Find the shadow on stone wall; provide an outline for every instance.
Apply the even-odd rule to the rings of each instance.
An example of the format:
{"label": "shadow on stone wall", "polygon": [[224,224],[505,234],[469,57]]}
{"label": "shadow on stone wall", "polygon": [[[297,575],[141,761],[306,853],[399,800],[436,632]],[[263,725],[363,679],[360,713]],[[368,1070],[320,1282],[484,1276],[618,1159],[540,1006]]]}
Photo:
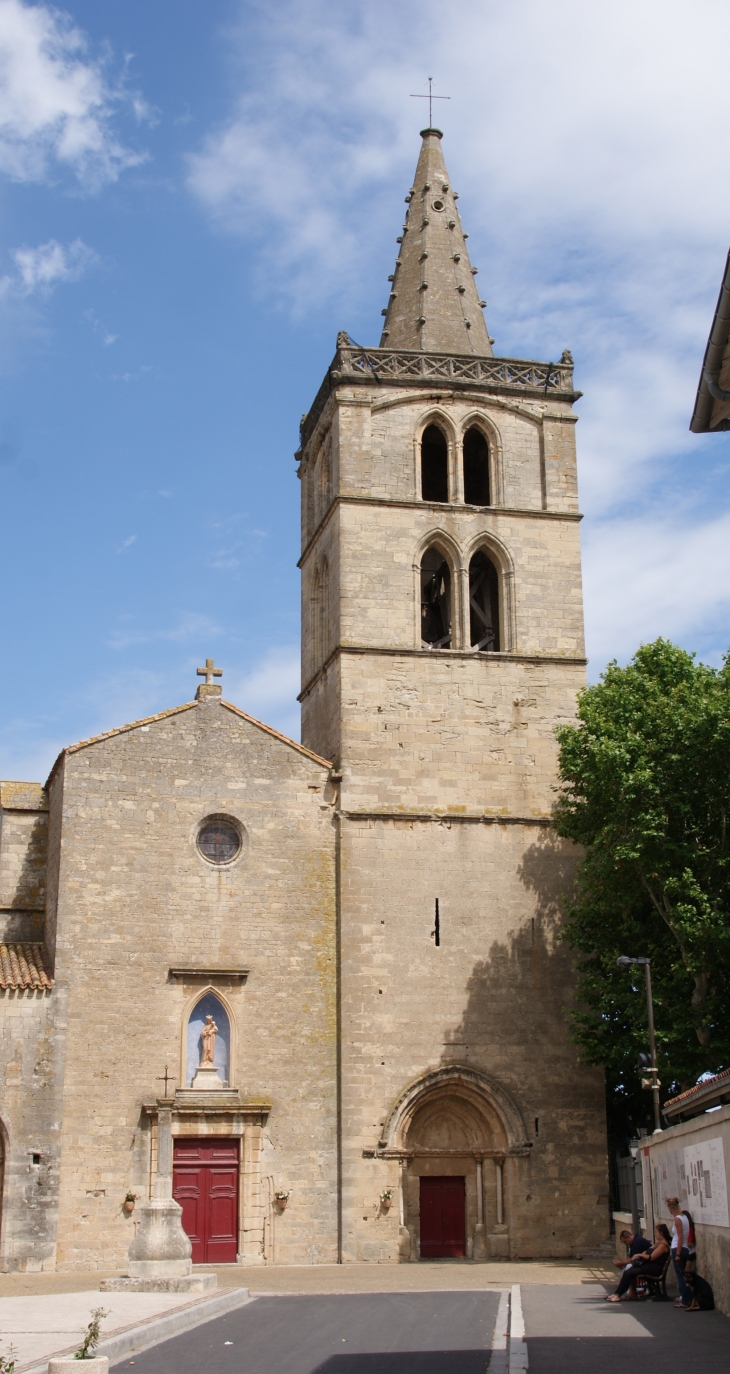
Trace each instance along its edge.
{"label": "shadow on stone wall", "polygon": [[45,899],[45,887],[48,822],[47,814],[36,815],[31,825],[21,869],[8,905],[17,910],[38,911],[43,910]]}
{"label": "shadow on stone wall", "polygon": [[[531,896],[534,914],[504,941],[494,940],[475,965],[467,985],[467,1000],[460,1023],[445,1030],[443,1063],[466,1062],[507,1072],[507,1079],[524,1075],[524,1061],[514,1062],[517,1048],[530,1055],[528,1073],[537,1071],[544,1055],[554,1060],[559,1045],[570,1066],[575,1068],[575,1052],[569,1044],[569,1014],[574,998],[574,954],[558,938],[566,894],[570,894],[578,858],[577,851],[547,831],[525,852],[517,874]],[[489,910],[492,899],[485,890],[485,929],[489,927]]]}

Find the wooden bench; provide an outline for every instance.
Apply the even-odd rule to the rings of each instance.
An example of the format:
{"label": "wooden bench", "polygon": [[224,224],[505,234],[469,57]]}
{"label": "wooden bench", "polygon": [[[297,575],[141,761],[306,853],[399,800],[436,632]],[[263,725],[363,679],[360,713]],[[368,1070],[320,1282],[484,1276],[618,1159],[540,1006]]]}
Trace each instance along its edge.
{"label": "wooden bench", "polygon": [[666,1280],[672,1258],[671,1251],[667,1256],[660,1275],[643,1274],[637,1270],[637,1278],[640,1278],[647,1291],[647,1296],[654,1301],[669,1301],[666,1286]]}

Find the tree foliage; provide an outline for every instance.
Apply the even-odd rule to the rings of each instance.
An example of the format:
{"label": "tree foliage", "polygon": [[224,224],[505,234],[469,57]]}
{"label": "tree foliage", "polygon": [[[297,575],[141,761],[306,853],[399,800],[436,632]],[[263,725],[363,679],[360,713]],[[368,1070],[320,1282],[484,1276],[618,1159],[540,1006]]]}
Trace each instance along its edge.
{"label": "tree foliage", "polygon": [[615,967],[618,954],[651,957],[660,1076],[665,1091],[674,1083],[688,1087],[705,1071],[715,1072],[730,1061],[730,859],[728,828],[730,805],[730,664],[714,670],[664,639],[642,647],[627,668],[611,663],[598,684],[584,689],[578,700],[578,723],[558,729],[560,792],[554,820],[556,831],[584,848],[564,937],[586,957],[580,965],[580,1008],[574,1012],[575,1035],[588,1063],[605,1065],[610,1089],[636,1103],[638,1086],[634,1070],[637,1051],[648,1049],[643,969],[633,976]]}

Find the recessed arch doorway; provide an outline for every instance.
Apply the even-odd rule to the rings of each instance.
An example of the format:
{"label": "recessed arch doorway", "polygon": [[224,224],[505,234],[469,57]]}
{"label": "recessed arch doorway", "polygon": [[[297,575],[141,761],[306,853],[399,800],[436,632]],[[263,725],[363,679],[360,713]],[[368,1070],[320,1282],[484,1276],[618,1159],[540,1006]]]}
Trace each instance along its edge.
{"label": "recessed arch doorway", "polygon": [[466,1256],[478,1260],[509,1253],[509,1227],[505,1164],[515,1136],[522,1136],[518,1113],[506,1099],[506,1114],[497,1094],[491,1094],[478,1073],[465,1067],[444,1069],[428,1075],[421,1085],[413,1084],[391,1114],[385,1133],[388,1149],[402,1158],[403,1222],[410,1235],[410,1259]]}

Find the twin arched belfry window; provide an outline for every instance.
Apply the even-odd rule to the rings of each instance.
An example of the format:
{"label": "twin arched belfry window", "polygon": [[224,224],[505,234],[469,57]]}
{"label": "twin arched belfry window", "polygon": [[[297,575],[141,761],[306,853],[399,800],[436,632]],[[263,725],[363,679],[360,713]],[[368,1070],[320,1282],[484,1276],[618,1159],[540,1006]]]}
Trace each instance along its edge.
{"label": "twin arched belfry window", "polygon": [[[436,503],[449,503],[449,484],[448,446],[444,433],[437,424],[431,424],[424,430],[421,441],[421,495],[423,500]],[[464,502],[471,505],[490,506],[489,448],[482,431],[473,425],[464,435],[462,449]]]}
{"label": "twin arched belfry window", "polygon": [[[425,649],[449,649],[453,647],[452,625],[454,620],[453,581],[450,566],[442,551],[436,546],[430,546],[421,559],[421,643]],[[495,565],[484,550],[478,550],[471,559],[469,566],[469,645],[477,652],[500,652],[499,577]]]}

